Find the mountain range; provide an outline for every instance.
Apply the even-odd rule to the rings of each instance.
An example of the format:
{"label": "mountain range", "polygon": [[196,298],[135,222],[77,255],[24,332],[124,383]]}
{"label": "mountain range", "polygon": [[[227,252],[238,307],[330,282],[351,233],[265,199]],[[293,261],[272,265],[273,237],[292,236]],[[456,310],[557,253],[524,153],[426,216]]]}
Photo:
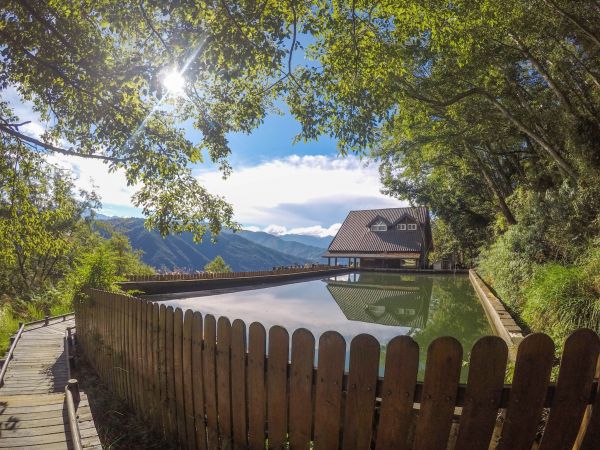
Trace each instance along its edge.
{"label": "mountain range", "polygon": [[194,242],[191,232],[162,238],[157,231],[148,231],[144,226],[144,220],[140,218],[95,218],[110,223],[115,230],[127,236],[133,248],[142,251],[142,261],[160,270],[182,270],[191,271],[202,270],[204,265],[219,255],[236,271],[266,270],[278,266],[323,262],[322,255],[333,237],[324,238],[300,235],[275,236],[265,232],[256,232],[245,230],[237,231],[225,230],[216,237],[216,242],[211,242],[211,235],[207,233],[200,244]]}

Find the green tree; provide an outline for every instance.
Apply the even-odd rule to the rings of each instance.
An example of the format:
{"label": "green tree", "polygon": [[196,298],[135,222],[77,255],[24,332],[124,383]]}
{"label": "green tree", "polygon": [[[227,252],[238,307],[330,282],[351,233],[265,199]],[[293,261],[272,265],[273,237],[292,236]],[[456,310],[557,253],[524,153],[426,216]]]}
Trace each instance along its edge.
{"label": "green tree", "polygon": [[210,262],[205,265],[204,270],[210,273],[227,273],[232,271],[231,266],[227,265],[223,258],[219,254]]}
{"label": "green tree", "polygon": [[[207,228],[216,235],[222,226],[234,226],[231,207],[222,198],[207,191],[192,174],[191,165],[203,161],[206,153],[227,175],[229,171],[227,134],[231,132],[249,132],[261,123],[276,98],[291,77],[287,47],[297,47],[295,40],[290,44],[285,41],[297,32],[292,19],[296,7],[278,2],[188,2],[166,3],[153,1],[125,2],[76,0],[69,2],[46,2],[38,0],[10,0],[4,3],[0,12],[0,133],[44,152],[92,158],[107,164],[111,170],[124,169],[129,184],[140,186],[132,201],[147,215],[147,225],[163,233],[190,231],[200,240]],[[30,101],[47,125],[46,133],[38,139],[26,133],[25,124],[15,114],[8,101],[8,89],[11,85],[22,100]],[[184,96],[168,90],[161,81],[174,72],[182,74],[186,79]],[[194,145],[180,126],[184,122],[194,126],[201,141]]]}
{"label": "green tree", "polygon": [[63,277],[87,245],[92,234],[89,221],[81,215],[99,204],[95,194],[76,190],[70,175],[46,162],[40,155],[33,153],[18,143],[5,143],[1,146],[0,191],[0,286],[2,291],[10,296],[17,296],[25,292],[37,290]]}

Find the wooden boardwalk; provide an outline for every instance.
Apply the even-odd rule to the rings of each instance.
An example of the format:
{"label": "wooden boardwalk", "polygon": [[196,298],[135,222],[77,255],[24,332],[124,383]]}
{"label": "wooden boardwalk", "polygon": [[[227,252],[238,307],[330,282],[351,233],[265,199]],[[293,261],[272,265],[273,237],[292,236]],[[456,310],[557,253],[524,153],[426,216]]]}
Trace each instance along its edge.
{"label": "wooden boardwalk", "polygon": [[[0,449],[72,449],[72,443],[65,397],[65,388],[69,376],[68,363],[64,350],[64,338],[67,327],[75,327],[74,316],[65,318],[51,319],[46,327],[43,322],[30,325],[25,328],[15,348],[13,359],[9,362],[3,385],[0,389]],[[81,391],[77,412],[82,444],[84,448],[102,448],[99,440],[86,395]]]}

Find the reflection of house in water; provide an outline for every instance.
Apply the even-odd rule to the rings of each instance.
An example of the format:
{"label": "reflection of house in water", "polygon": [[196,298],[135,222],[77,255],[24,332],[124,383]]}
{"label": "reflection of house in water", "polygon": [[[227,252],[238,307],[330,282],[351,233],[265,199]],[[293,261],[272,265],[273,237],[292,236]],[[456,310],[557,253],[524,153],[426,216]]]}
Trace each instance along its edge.
{"label": "reflection of house in water", "polygon": [[365,322],[393,326],[400,326],[420,329],[424,328],[427,322],[432,289],[432,279],[428,277],[400,276],[396,275],[392,277],[373,273],[354,273],[334,277],[324,280],[330,293],[348,320]]}

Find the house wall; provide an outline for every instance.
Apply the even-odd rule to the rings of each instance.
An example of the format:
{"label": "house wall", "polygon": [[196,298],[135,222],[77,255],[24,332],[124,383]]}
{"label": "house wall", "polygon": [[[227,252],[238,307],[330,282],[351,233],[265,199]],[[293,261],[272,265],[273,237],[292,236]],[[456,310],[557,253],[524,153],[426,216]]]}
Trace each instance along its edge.
{"label": "house wall", "polygon": [[[377,268],[392,269],[409,268],[411,267],[403,263],[403,259],[375,258],[360,258],[360,268]],[[416,264],[413,268],[422,268],[421,259],[416,259]]]}

